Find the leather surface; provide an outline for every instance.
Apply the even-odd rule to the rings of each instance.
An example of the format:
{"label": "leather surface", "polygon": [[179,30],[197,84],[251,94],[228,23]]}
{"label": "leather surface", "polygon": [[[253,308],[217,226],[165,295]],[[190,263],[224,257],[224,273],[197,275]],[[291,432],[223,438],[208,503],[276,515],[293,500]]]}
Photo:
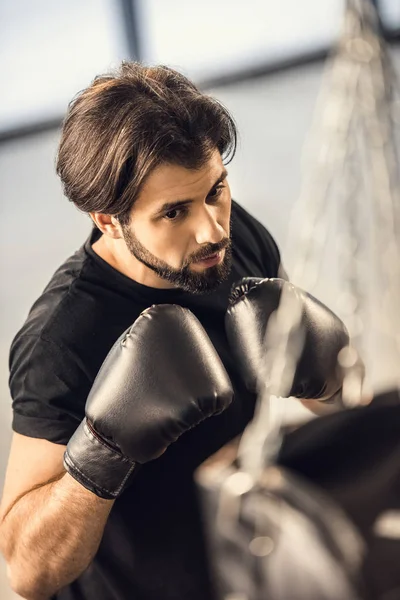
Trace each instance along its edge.
{"label": "leather surface", "polygon": [[349,340],[347,331],[343,323],[333,312],[311,295],[290,283],[280,279],[267,279],[245,278],[232,290],[231,303],[226,316],[226,328],[228,339],[249,390],[257,391],[257,381],[263,361],[263,346],[266,329],[271,315],[278,308],[283,288],[293,294],[300,306],[302,313],[301,327],[304,338],[303,348],[299,358],[292,386],[289,393],[285,395],[311,399],[328,399],[340,390],[342,383],[342,375],[337,365],[337,357],[340,350],[348,344]]}
{"label": "leather surface", "polygon": [[230,380],[216,351],[199,321],[189,310],[176,305],[158,305],[145,310],[128,330],[122,335],[109,352],[94,382],[86,404],[86,417],[95,435],[91,435],[87,425],[80,426],[68,445],[65,460],[67,470],[86,487],[111,489],[113,494],[121,486],[132,463],[144,463],[160,456],[170,444],[178,439],[181,435],[207,418],[223,411],[232,402],[233,392]]}
{"label": "leather surface", "polygon": [[367,600],[361,573],[361,566],[364,553],[364,544],[356,529],[335,503],[319,490],[285,469],[267,466],[259,481],[249,489],[235,490],[234,478],[243,485],[244,474],[233,463],[223,472],[212,473],[205,477],[198,477],[198,481],[216,586],[219,599],[240,598],[251,600]]}

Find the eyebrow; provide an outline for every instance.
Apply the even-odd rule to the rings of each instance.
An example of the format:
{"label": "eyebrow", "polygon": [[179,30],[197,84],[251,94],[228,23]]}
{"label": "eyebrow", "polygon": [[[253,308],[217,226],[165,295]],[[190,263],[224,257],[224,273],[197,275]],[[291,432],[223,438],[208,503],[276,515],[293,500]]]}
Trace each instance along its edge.
{"label": "eyebrow", "polygon": [[[186,205],[192,203],[194,199],[182,199],[184,200],[180,200],[164,203],[156,212],[156,216],[174,209],[182,205]],[[207,194],[207,197],[214,188],[225,180],[228,175],[228,170],[224,169],[218,179],[214,183],[211,187]]]}

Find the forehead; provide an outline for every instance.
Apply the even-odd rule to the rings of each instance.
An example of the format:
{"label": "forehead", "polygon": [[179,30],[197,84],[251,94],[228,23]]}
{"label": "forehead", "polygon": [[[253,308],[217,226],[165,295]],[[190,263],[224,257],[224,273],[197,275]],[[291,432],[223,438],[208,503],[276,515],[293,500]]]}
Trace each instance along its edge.
{"label": "forehead", "polygon": [[204,165],[198,169],[188,169],[179,165],[173,164],[162,164],[154,169],[146,180],[142,189],[134,205],[134,210],[153,210],[163,203],[191,199],[202,196],[209,191],[224,171],[224,167],[220,153],[217,150]]}

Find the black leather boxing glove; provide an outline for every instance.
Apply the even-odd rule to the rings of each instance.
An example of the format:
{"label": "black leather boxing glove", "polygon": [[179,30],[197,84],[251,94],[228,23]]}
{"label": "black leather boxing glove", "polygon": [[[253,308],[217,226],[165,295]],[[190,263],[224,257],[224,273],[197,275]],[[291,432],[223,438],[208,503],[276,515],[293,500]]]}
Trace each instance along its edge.
{"label": "black leather boxing glove", "polygon": [[244,278],[232,290],[229,307],[226,316],[226,330],[228,339],[247,387],[253,392],[257,392],[257,381],[262,363],[264,339],[267,326],[271,314],[278,308],[282,291],[285,286],[290,286],[290,292],[294,292],[301,306],[301,325],[304,335],[304,343],[296,368],[292,387],[288,395],[304,399],[328,400],[340,391],[343,377],[337,361],[340,350],[349,344],[349,335],[343,323],[333,312],[311,295],[290,283],[281,279]]}
{"label": "black leather boxing glove", "polygon": [[105,360],[95,380],[86,403],[86,416],[68,443],[64,458],[64,465],[69,474],[89,490],[101,497],[109,499],[117,497],[123,490],[137,463],[144,463],[160,456],[168,446],[184,433],[208,417],[222,412],[231,402],[233,394],[230,380],[218,355],[201,324],[189,310],[175,305],[160,305],[151,307],[142,313],[135,322],[115,343]]}

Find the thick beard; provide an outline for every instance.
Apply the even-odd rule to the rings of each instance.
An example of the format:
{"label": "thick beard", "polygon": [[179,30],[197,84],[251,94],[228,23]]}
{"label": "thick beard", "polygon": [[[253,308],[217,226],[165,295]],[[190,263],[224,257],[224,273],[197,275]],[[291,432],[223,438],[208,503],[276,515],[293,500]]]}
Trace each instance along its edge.
{"label": "thick beard", "polygon": [[[232,259],[231,240],[227,238],[216,244],[210,244],[206,247],[202,248],[202,252],[189,258],[188,262],[180,269],[175,269],[162,260],[155,256],[143,246],[130,229],[123,227],[123,237],[129,251],[136,259],[156,273],[161,278],[171,283],[176,287],[190,293],[197,294],[210,293],[216,290],[220,284],[228,278],[231,269]],[[190,269],[190,264],[207,256],[208,256],[216,253],[225,248],[225,254],[222,263],[208,268],[202,273],[195,272]]]}

